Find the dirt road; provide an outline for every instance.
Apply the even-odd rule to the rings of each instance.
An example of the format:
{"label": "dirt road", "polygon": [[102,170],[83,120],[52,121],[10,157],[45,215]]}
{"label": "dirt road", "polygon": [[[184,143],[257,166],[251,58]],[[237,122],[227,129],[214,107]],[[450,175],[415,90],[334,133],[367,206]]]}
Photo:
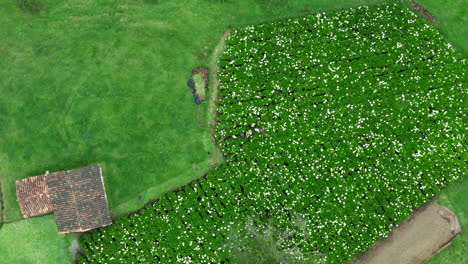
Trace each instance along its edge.
{"label": "dirt road", "polygon": [[412,215],[390,233],[389,237],[383,239],[379,241],[366,252],[360,254],[352,261],[347,264],[417,264],[421,263],[430,257],[447,244],[461,231],[460,226],[456,217],[449,209],[438,204],[433,199],[421,207],[415,210]]}

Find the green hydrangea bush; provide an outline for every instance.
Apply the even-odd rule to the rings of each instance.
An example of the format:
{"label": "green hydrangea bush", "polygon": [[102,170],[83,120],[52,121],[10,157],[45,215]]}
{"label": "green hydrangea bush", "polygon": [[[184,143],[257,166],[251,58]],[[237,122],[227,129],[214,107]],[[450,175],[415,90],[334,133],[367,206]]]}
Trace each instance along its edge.
{"label": "green hydrangea bush", "polygon": [[117,219],[113,225],[85,235],[81,242],[87,257],[82,262],[100,263],[232,263],[231,252],[258,252],[252,249],[234,250],[228,240],[233,231],[248,220],[261,230],[267,225],[287,237],[278,237],[274,252],[293,252],[305,261],[308,253],[325,257],[326,263],[344,263],[389,233],[391,229],[445,186],[466,174],[466,140],[465,136],[466,112],[466,61],[447,44],[439,33],[424,20],[398,4],[356,8],[234,29],[219,62],[219,94],[216,136],[228,163],[209,172],[207,176],[177,192],[168,193],[137,214]]}

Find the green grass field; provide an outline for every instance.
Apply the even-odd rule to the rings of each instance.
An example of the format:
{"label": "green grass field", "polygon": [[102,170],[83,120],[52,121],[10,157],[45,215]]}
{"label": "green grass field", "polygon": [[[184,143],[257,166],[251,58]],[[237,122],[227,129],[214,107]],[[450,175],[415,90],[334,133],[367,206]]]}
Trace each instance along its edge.
{"label": "green grass field", "polygon": [[0,263],[8,263],[29,264],[46,263],[69,264],[72,259],[72,255],[69,249],[72,241],[78,235],[74,234],[58,234],[53,214],[48,216],[36,217],[5,224],[0,231]]}
{"label": "green grass field", "polygon": [[[2,34],[2,58],[0,88],[0,155],[5,221],[21,218],[15,195],[14,180],[42,173],[46,170],[55,171],[98,163],[102,165],[111,209],[114,214],[124,213],[138,209],[148,200],[201,176],[209,169],[209,153],[214,151],[204,117],[206,109],[195,105],[185,81],[189,77],[191,68],[201,63],[196,54],[197,47],[185,49],[192,36],[173,32],[186,24],[172,25],[152,18],[147,5],[142,3],[122,5],[113,16],[113,2],[79,8],[79,2],[68,2],[50,9],[47,13],[36,17],[16,13],[18,20],[10,25],[13,30]],[[13,6],[7,6],[13,14],[17,11]],[[197,122],[197,111],[202,121]],[[10,16],[2,14],[2,18]]]}
{"label": "green grass field", "polygon": [[[209,65],[214,48],[229,25],[243,25],[331,10],[387,2],[383,0],[317,0],[313,1],[257,0],[218,1],[214,0],[174,0],[94,1],[72,0],[65,1],[43,0],[42,12],[33,15],[19,11],[12,1],[0,1],[0,112],[0,184],[3,195],[3,217],[6,222],[21,219],[21,214],[16,199],[14,181],[48,171],[62,170],[98,163],[103,166],[106,188],[113,217],[141,208],[145,202],[203,175],[212,165],[211,158],[215,152],[207,124],[208,103],[196,106],[186,82],[193,67]],[[65,263],[72,257],[66,254],[70,241],[57,234],[52,215],[4,224],[0,232],[0,258],[7,256],[8,263]],[[466,55],[467,46],[462,24],[466,22],[466,12],[457,11],[463,4],[438,7],[435,1],[421,1],[440,20],[447,19],[438,26],[451,42]],[[33,228],[43,233],[43,237],[32,233]],[[14,248],[23,255],[11,253]]]}

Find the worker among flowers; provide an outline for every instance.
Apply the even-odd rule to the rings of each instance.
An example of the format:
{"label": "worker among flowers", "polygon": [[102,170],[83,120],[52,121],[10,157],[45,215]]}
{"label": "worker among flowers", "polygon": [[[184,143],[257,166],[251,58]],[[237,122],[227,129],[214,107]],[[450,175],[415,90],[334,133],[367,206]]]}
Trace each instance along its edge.
{"label": "worker among flowers", "polygon": [[[256,125],[258,125],[262,123],[263,122],[259,121],[255,124],[255,123],[250,126],[254,129],[253,130],[251,129],[246,132],[240,132],[238,136],[245,137],[249,137],[254,134],[253,133],[254,131],[261,134],[262,134],[266,132],[262,129],[257,128]],[[237,135],[232,135],[232,138],[236,139],[237,137]],[[222,137],[221,140],[224,140],[228,138],[229,137]]]}

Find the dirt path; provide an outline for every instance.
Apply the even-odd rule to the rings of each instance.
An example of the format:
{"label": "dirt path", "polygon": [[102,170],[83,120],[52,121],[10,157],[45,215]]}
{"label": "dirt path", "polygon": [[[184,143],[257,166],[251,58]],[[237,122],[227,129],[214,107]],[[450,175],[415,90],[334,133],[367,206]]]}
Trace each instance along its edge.
{"label": "dirt path", "polygon": [[412,0],[408,0],[408,1],[411,6],[412,10],[419,13],[427,20],[432,23],[437,24],[438,22],[436,18],[426,9],[424,8],[420,5]]}
{"label": "dirt path", "polygon": [[348,264],[418,264],[423,262],[449,243],[457,234],[461,232],[460,226],[456,217],[449,209],[438,204],[433,199],[421,207],[415,210],[411,216],[400,225],[392,230],[389,236],[379,241],[366,252],[357,255],[355,260],[348,262]]}

